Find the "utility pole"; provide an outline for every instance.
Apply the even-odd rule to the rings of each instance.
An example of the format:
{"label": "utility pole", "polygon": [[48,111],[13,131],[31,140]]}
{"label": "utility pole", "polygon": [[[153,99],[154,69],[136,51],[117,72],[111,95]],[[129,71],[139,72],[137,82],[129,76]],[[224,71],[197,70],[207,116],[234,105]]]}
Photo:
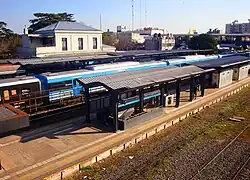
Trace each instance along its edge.
{"label": "utility pole", "polygon": [[140,0],[140,28],[142,28],[142,0]]}
{"label": "utility pole", "polygon": [[134,29],[134,0],[132,0],[132,32]]}
{"label": "utility pole", "polygon": [[147,27],[147,0],[145,0],[145,27]]}
{"label": "utility pole", "polygon": [[100,30],[102,30],[102,17],[100,13]]}

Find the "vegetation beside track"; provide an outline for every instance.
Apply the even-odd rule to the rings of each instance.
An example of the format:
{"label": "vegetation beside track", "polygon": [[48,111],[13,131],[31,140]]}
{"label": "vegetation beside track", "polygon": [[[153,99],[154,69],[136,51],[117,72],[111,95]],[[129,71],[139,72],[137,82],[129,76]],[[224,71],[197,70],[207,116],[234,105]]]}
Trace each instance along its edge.
{"label": "vegetation beside track", "polygon": [[[243,90],[238,94],[231,97],[213,106],[207,108],[201,112],[183,121],[136,145],[102,161],[91,166],[83,168],[81,172],[74,175],[68,179],[190,179],[203,166],[212,159],[219,152],[250,123],[250,87]],[[237,145],[240,149],[230,154],[233,159],[237,159],[230,167],[226,172],[223,166],[217,169],[216,174],[218,179],[228,179],[233,175],[237,165],[250,153],[250,130],[248,129],[244,135],[240,139]],[[246,118],[244,121],[239,122],[229,121],[229,117],[238,116]],[[239,153],[243,157],[238,157]],[[209,174],[205,179],[209,179]]]}

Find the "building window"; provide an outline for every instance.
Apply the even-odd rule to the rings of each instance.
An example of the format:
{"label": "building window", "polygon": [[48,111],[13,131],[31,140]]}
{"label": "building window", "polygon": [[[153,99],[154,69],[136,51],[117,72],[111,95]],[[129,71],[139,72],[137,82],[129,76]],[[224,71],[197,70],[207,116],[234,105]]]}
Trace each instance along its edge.
{"label": "building window", "polygon": [[83,38],[78,38],[78,48],[79,50],[83,50]]}
{"label": "building window", "polygon": [[93,49],[97,49],[97,38],[95,36],[93,39]]}
{"label": "building window", "polygon": [[67,51],[68,50],[67,45],[67,38],[62,38],[62,49],[63,51]]}

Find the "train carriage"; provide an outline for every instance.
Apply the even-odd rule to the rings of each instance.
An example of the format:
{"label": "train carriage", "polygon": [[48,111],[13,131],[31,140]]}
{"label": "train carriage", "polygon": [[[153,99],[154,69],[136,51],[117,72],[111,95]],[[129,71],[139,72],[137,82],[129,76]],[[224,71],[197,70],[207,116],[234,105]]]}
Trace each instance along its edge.
{"label": "train carriage", "polygon": [[7,79],[1,79],[0,82],[0,103],[9,103],[13,105],[22,109],[32,108],[42,104],[43,102],[43,98],[41,95],[41,84],[40,82],[37,78],[24,76],[25,77],[19,77]]}

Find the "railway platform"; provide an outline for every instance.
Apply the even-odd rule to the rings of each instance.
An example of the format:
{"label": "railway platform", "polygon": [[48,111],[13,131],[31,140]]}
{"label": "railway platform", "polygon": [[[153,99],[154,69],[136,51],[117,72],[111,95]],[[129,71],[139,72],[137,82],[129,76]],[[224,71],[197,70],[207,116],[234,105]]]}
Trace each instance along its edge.
{"label": "railway platform", "polygon": [[207,90],[204,97],[197,97],[197,99],[191,102],[185,99],[181,100],[179,108],[171,107],[167,107],[164,109],[166,113],[165,115],[146,122],[143,126],[139,125],[125,131],[121,131],[114,133],[108,129],[103,130],[103,127],[83,123],[84,119],[82,116],[71,120],[33,130],[25,133],[10,136],[0,139],[0,159],[4,170],[0,171],[0,179],[41,179],[55,173],[62,171],[68,167],[75,165],[75,164],[88,161],[97,155],[120,145],[152,129],[152,130],[162,124],[170,122],[178,117],[202,106],[221,97],[238,88],[250,83],[250,78],[245,79],[221,89]]}

